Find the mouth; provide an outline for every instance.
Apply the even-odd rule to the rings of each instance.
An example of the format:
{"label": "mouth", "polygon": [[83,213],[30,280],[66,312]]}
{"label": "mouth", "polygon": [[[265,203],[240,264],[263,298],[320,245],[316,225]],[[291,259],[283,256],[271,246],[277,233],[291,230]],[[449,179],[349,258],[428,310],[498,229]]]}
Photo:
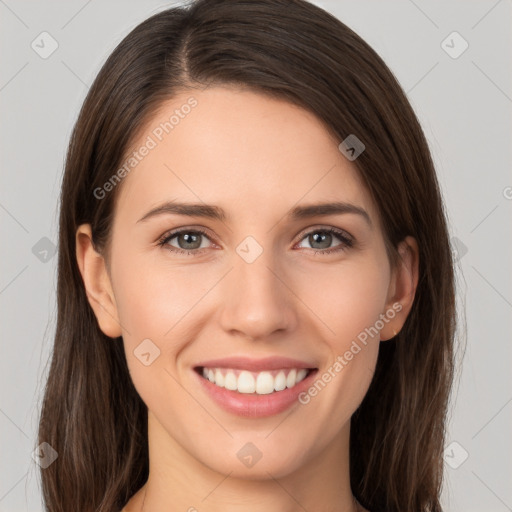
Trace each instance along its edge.
{"label": "mouth", "polygon": [[288,368],[259,371],[251,371],[241,368],[207,367],[198,366],[193,369],[197,377],[199,386],[212,403],[231,414],[249,419],[255,419],[268,417],[284,412],[293,406],[298,407],[299,403],[303,403],[301,397],[311,385],[318,368]]}
{"label": "mouth", "polygon": [[299,359],[282,356],[276,354],[257,359],[247,355],[240,355],[201,361],[192,367],[200,389],[213,404],[226,412],[239,416],[251,419],[261,418],[279,414],[290,408],[304,403],[301,398],[312,384],[315,375],[319,370],[315,365],[314,359]]}
{"label": "mouth", "polygon": [[252,396],[277,394],[287,390],[296,388],[302,381],[309,380],[310,376],[318,371],[318,368],[288,368],[260,371],[252,371],[235,368],[211,367],[198,366],[193,369],[202,379],[208,381],[216,387],[224,389],[241,395],[248,395]]}

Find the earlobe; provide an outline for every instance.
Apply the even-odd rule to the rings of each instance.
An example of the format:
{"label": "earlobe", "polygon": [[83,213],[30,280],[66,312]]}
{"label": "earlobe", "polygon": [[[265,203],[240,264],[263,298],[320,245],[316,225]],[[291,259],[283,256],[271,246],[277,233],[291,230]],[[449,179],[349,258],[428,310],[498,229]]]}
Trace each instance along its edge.
{"label": "earlobe", "polygon": [[390,287],[393,291],[386,304],[386,312],[393,310],[393,317],[385,325],[380,334],[381,341],[385,341],[394,337],[400,332],[411,309],[414,301],[419,275],[419,250],[417,242],[412,236],[407,236],[399,245],[398,251],[401,257],[398,267],[395,269]]}
{"label": "earlobe", "polygon": [[112,338],[120,337],[122,333],[119,321],[117,308],[110,278],[108,274],[104,257],[96,251],[92,243],[92,234],[90,224],[83,224],[78,227],[76,234],[76,254],[77,262],[84,284],[87,297],[97,319],[100,328],[104,334]]}

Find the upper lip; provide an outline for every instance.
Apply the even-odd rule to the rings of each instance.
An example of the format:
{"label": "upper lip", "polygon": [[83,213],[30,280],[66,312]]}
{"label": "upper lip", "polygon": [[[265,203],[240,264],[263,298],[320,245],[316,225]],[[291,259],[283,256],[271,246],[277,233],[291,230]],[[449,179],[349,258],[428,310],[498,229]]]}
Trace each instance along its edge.
{"label": "upper lip", "polygon": [[206,361],[197,364],[196,367],[219,368],[228,368],[252,371],[256,372],[261,371],[294,368],[316,369],[314,364],[287,357],[269,357],[261,359],[256,359],[240,356],[238,357],[229,357]]}

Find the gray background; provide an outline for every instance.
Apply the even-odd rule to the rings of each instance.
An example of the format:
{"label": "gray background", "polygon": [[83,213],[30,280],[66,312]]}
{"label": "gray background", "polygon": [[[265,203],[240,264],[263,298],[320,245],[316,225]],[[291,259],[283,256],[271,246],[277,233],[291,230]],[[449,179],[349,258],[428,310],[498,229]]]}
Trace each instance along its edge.
{"label": "gray background", "polygon": [[[467,348],[453,395],[445,459],[446,471],[443,499],[446,511],[485,512],[512,511],[512,443],[511,310],[512,306],[511,265],[512,176],[511,172],[511,1],[370,1],[316,1],[361,35],[382,57],[400,81],[420,119],[432,151],[446,204],[454,251],[458,256],[458,302],[461,325],[459,335],[463,337],[467,321]],[[157,1],[34,1],[0,0],[0,60],[1,156],[0,218],[2,233],[0,289],[1,334],[0,381],[0,512],[42,511],[38,468],[31,455],[36,445],[36,430],[40,403],[55,326],[56,257],[51,250],[57,239],[57,203],[66,147],[79,108],[100,66],[119,41],[140,21],[174,4]],[[58,49],[46,59],[31,48],[32,41],[48,50],[51,42],[38,36],[45,30],[58,42]],[[446,38],[456,30],[470,46],[455,59],[452,54],[462,48],[461,39]]]}

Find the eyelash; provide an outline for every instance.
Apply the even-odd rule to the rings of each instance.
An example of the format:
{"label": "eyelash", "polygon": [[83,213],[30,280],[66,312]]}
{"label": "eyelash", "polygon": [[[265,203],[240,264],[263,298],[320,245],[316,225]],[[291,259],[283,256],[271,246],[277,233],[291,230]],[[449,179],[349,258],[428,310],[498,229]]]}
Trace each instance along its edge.
{"label": "eyelash", "polygon": [[[316,233],[333,234],[343,243],[333,248],[323,250],[313,249],[315,255],[318,253],[325,255],[337,252],[341,252],[353,247],[354,241],[346,236],[343,231],[331,227],[329,228],[318,228],[305,233],[300,240],[300,242],[309,235]],[[202,249],[186,250],[167,245],[170,240],[183,233],[191,233],[204,235],[206,238],[210,238],[205,230],[198,228],[192,229],[182,229],[166,233],[159,239],[157,244],[158,246],[175,253],[191,256],[202,253]]]}

